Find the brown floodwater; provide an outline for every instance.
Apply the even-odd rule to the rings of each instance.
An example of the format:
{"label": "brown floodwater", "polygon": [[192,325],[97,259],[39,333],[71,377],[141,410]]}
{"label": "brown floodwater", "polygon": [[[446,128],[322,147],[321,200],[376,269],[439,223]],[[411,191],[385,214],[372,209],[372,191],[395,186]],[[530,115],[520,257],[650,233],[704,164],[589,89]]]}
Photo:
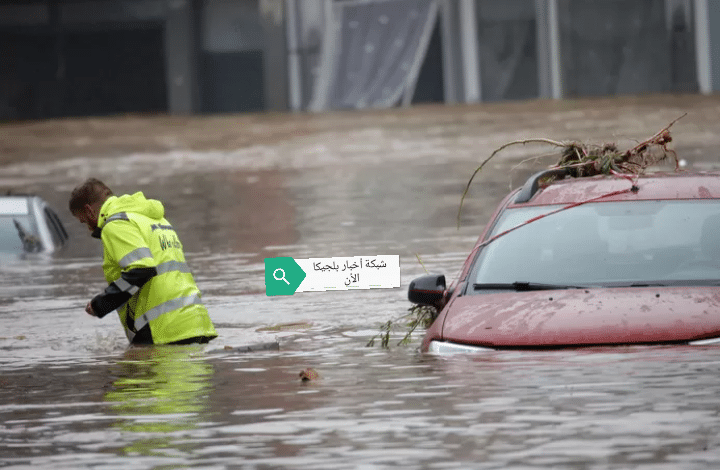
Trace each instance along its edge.
{"label": "brown floodwater", "polygon": [[[688,169],[720,169],[720,99],[715,97],[653,96],[636,98],[417,108],[377,112],[318,115],[265,115],[180,118],[135,117],[10,124],[0,126],[0,189],[39,193],[57,209],[70,231],[71,242],[55,255],[0,259],[0,466],[8,468],[245,468],[376,469],[380,468],[477,469],[706,469],[720,466],[720,350],[716,347],[626,347],[552,351],[505,351],[478,356],[438,357],[417,352],[422,331],[406,346],[396,345],[405,331],[398,329],[389,349],[365,346],[383,323],[407,313],[406,289],[410,281],[427,270],[454,277],[494,208],[507,191],[554,158],[524,161],[552,150],[542,145],[515,146],[496,156],[477,177],[464,206],[459,230],[456,225],[459,200],[471,172],[497,147],[512,140],[542,137],[558,140],[615,141],[625,147],[647,138],[684,113],[689,113],[672,127],[673,145]],[[177,230],[220,337],[206,346],[129,348],[116,316],[98,320],[83,313],[85,302],[102,288],[101,247],[65,209],[71,189],[90,175],[103,179],[118,193],[141,191],[166,203],[167,216]],[[282,297],[265,296],[263,258],[281,256],[302,257],[400,255],[401,288],[345,292],[308,292]],[[244,351],[230,348],[278,341],[280,350]],[[309,367],[319,372],[318,379],[302,383],[298,373]]]}

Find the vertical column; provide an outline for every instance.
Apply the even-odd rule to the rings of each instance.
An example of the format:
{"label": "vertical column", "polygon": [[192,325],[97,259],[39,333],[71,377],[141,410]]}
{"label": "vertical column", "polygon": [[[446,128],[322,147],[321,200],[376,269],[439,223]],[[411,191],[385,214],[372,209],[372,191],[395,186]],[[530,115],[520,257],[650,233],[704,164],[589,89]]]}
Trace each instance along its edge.
{"label": "vertical column", "polygon": [[[328,4],[327,0],[295,0],[296,4],[298,22],[296,26],[298,51],[297,56],[299,78],[298,83],[300,87],[298,94],[301,109],[307,109],[312,96],[319,73],[322,50],[324,46],[323,41],[324,31],[326,27],[326,9]],[[288,11],[288,22],[291,13]]]}
{"label": "vertical column", "polygon": [[460,62],[456,56],[459,49],[456,39],[458,29],[457,25],[458,21],[455,6],[456,2],[449,0],[442,0],[440,4],[441,38],[442,47],[443,89],[444,102],[447,104],[454,104],[459,102],[459,90],[462,85],[461,81],[462,71],[457,69]]}
{"label": "vertical column", "polygon": [[557,0],[536,0],[536,15],[538,54],[538,75],[540,96],[544,98],[560,99],[563,97],[560,55],[560,39]]}
{"label": "vertical column", "polygon": [[278,111],[287,110],[289,102],[288,83],[288,56],[285,9],[284,0],[259,0],[259,9],[264,33],[263,66],[265,106],[267,110]]}
{"label": "vertical column", "polygon": [[699,87],[702,94],[709,94],[720,90],[720,2],[704,0],[694,0],[695,22],[695,36],[697,60],[697,70]]}
{"label": "vertical column", "polygon": [[196,9],[200,8],[199,2],[195,3],[190,0],[169,0],[165,28],[165,48],[168,112],[172,114],[188,114],[197,111],[199,107],[199,93],[197,81],[197,45],[196,22]]}
{"label": "vertical column", "polygon": [[61,116],[65,111],[65,97],[67,93],[65,40],[61,15],[61,6],[59,0],[49,0],[49,22],[54,44],[54,50],[55,70],[54,81],[51,86],[52,90],[47,97],[43,97],[41,106],[46,107],[46,109],[36,111],[40,112],[38,118],[54,117]]}
{"label": "vertical column", "polygon": [[464,102],[469,104],[481,101],[481,79],[479,61],[477,26],[477,17],[475,7],[475,0],[459,0],[460,28],[460,40],[463,62]]}
{"label": "vertical column", "polygon": [[550,41],[547,0],[535,0],[536,10],[536,25],[538,65],[538,84],[539,94],[541,98],[552,98],[551,70],[550,59]]}
{"label": "vertical column", "polygon": [[322,44],[318,73],[314,80],[312,97],[308,104],[307,109],[314,112],[319,112],[328,109],[330,89],[332,80],[333,65],[335,61],[335,46],[340,40],[339,27],[335,19],[334,6],[333,0],[324,0],[323,7],[324,20]]}
{"label": "vertical column", "polygon": [[548,0],[549,4],[550,46],[552,97],[555,99],[562,99],[564,95],[562,84],[561,51],[560,50],[560,34],[559,19],[558,0]]}
{"label": "vertical column", "polygon": [[720,91],[720,2],[714,1],[709,2],[705,0],[708,5],[708,45],[710,61],[710,88],[709,93]]}
{"label": "vertical column", "polygon": [[697,66],[697,72],[699,89],[702,94],[709,94],[712,90],[711,69],[710,28],[708,10],[708,0],[694,0],[695,24],[695,35]]}
{"label": "vertical column", "polygon": [[302,87],[299,38],[299,14],[297,0],[285,0],[287,29],[287,35],[289,82],[290,110],[295,111],[300,111],[302,106]]}

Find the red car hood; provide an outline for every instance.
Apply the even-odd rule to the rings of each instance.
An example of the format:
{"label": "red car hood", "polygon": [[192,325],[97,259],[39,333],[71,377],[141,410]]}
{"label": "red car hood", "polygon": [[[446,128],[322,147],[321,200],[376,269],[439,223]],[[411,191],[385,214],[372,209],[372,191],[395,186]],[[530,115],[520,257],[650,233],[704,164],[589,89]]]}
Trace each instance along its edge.
{"label": "red car hood", "polygon": [[674,342],[694,340],[720,336],[720,287],[664,287],[660,288],[604,288],[551,291],[515,292],[461,296],[454,299],[439,320],[444,320],[441,339],[458,343],[497,347],[555,347],[562,346]]}

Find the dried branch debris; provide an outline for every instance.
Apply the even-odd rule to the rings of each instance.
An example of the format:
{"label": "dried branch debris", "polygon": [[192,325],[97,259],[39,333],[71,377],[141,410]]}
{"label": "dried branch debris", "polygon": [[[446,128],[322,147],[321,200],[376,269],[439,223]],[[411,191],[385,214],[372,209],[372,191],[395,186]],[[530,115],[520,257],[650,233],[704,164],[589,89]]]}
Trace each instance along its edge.
{"label": "dried branch debris", "polygon": [[390,346],[390,337],[392,332],[398,327],[405,327],[407,330],[402,339],[398,341],[397,345],[402,346],[410,343],[412,333],[420,326],[428,328],[439,314],[434,307],[415,305],[409,308],[407,313],[395,320],[390,320],[384,323],[380,328],[378,333],[371,338],[366,345],[368,348],[374,346],[376,339],[380,339],[382,349],[388,349]]}
{"label": "dried branch debris", "polygon": [[596,144],[584,144],[576,141],[562,142],[544,138],[535,138],[508,142],[497,149],[477,167],[471,176],[463,192],[457,217],[457,223],[459,229],[462,205],[474,178],[491,159],[502,150],[514,145],[524,145],[534,143],[546,144],[560,149],[560,159],[551,169],[565,168],[568,175],[575,177],[584,177],[600,175],[612,175],[625,178],[631,178],[643,173],[645,169],[664,160],[669,156],[674,157],[676,172],[679,168],[677,154],[667,146],[672,140],[669,130],[671,126],[687,114],[687,112],[671,122],[664,128],[648,139],[625,151],[620,151],[615,143]]}

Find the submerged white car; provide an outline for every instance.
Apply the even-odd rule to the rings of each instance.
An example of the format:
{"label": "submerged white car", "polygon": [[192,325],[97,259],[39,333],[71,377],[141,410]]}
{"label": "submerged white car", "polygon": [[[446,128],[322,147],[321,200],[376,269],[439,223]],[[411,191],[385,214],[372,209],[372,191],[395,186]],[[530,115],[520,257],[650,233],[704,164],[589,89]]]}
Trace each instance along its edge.
{"label": "submerged white car", "polygon": [[33,195],[9,195],[0,197],[0,253],[8,253],[13,254],[51,252],[57,251],[68,241],[68,235],[62,222],[52,208],[41,197]]}

